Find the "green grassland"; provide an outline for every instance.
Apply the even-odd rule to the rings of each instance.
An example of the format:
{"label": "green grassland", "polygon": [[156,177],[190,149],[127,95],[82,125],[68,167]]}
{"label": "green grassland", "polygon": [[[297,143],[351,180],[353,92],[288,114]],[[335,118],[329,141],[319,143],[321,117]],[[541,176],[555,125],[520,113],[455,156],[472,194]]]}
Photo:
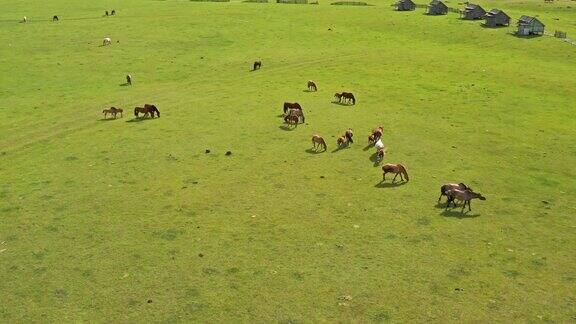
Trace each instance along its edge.
{"label": "green grassland", "polygon": [[[123,1],[3,0],[0,17],[0,322],[303,322],[571,322],[576,318],[575,145],[576,47],[551,37],[517,38],[509,34],[514,28],[486,29],[479,22],[459,21],[457,14],[428,18],[422,12],[394,12],[389,1],[368,1],[373,6],[306,5],[127,0]],[[493,1],[486,4],[504,9],[515,19],[521,14],[538,15],[550,31],[557,29],[576,37],[576,2]],[[406,185],[381,184],[381,169],[370,159],[374,149],[366,148],[368,131],[382,123],[388,152],[385,162],[406,164],[411,178]],[[436,203],[441,183],[463,180],[488,200],[472,202],[473,212],[445,211]],[[283,101],[301,102],[308,122],[287,130],[279,116]],[[156,103],[162,114],[160,119],[136,121],[130,111],[143,103]],[[350,148],[336,151],[335,139],[348,127],[355,129],[356,141]],[[331,104],[333,92],[353,91],[359,101],[352,107]],[[310,136],[317,132],[329,140],[327,153],[311,154]],[[123,119],[102,122],[101,110],[112,105],[126,109]],[[320,91],[312,94],[304,91],[308,79],[316,80]],[[264,68],[250,73],[252,61],[261,57]],[[121,86],[128,72],[134,77],[134,86]],[[105,9],[118,11],[117,17],[102,18]],[[113,39],[112,46],[100,46],[105,35]],[[53,14],[61,15],[58,24],[49,21]],[[28,24],[16,23],[26,15]]]}

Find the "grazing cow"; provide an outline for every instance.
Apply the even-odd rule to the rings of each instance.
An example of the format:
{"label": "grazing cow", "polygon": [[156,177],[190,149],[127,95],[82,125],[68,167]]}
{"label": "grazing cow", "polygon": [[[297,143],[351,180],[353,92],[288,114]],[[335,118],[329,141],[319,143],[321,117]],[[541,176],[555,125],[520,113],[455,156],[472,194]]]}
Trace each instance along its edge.
{"label": "grazing cow", "polygon": [[486,198],[481,195],[470,190],[451,189],[446,192],[448,199],[446,206],[447,210],[452,202],[456,206],[455,200],[458,200],[464,202],[462,206],[462,214],[464,211],[466,204],[468,204],[468,211],[471,211],[471,200],[473,199],[486,200]]}
{"label": "grazing cow", "polygon": [[[382,166],[383,174],[383,181],[386,181],[385,177],[387,173],[394,173],[395,175],[392,182],[395,182],[397,176],[400,175],[402,181],[404,181],[408,182],[409,180],[408,174],[406,169],[403,165],[399,164],[386,164]],[[403,178],[404,175],[406,179]]]}
{"label": "grazing cow", "polygon": [[440,203],[442,196],[447,196],[447,192],[452,189],[467,190],[473,191],[472,190],[472,189],[463,183],[447,183],[443,185],[442,185],[440,189],[440,195],[438,199],[438,203]]}
{"label": "grazing cow", "polygon": [[54,15],[52,19],[53,22],[59,21],[59,17],[56,15]]}
{"label": "grazing cow", "polygon": [[327,146],[325,140],[319,135],[316,134],[312,136],[313,149],[316,150],[322,147],[325,152],[327,150]]}
{"label": "grazing cow", "polygon": [[261,68],[262,64],[263,63],[259,60],[257,61],[255,61],[253,65],[253,69],[254,71]]}
{"label": "grazing cow", "polygon": [[103,46],[110,45],[112,42],[111,38],[107,37],[106,36],[103,40]]}

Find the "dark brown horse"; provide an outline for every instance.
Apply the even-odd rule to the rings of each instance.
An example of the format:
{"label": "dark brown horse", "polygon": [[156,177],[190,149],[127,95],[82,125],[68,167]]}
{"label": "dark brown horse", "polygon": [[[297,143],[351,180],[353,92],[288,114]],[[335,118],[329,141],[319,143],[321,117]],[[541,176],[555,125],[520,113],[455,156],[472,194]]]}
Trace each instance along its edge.
{"label": "dark brown horse", "polygon": [[139,113],[143,113],[144,114],[144,118],[151,116],[153,119],[154,117],[154,113],[156,113],[157,117],[160,117],[160,113],[156,106],[154,105],[149,104],[145,104],[144,107],[135,107],[134,112],[135,117],[139,117]]}
{"label": "dark brown horse", "polygon": [[305,124],[305,117],[302,110],[298,109],[289,109],[287,114],[285,115],[290,116],[294,116],[298,118],[298,120],[301,119],[303,124],[304,122]]}
{"label": "dark brown horse", "polygon": [[337,102],[341,102],[342,98],[342,94],[340,93],[336,93],[335,92],[334,97],[337,101]]}
{"label": "dark brown horse", "polygon": [[352,105],[355,105],[356,101],[356,100],[353,94],[352,93],[344,92],[343,92],[342,91],[340,100],[345,102],[346,103],[352,103]]}
{"label": "dark brown horse", "polygon": [[368,142],[371,144],[376,142],[381,138],[383,131],[383,127],[381,126],[379,126],[373,130],[371,134],[368,138]]}
{"label": "dark brown horse", "polygon": [[253,65],[253,71],[254,71],[261,68],[262,64],[263,63],[259,60],[257,61],[255,61]]}
{"label": "dark brown horse", "polygon": [[438,199],[438,203],[440,203],[442,196],[447,196],[447,192],[450,190],[455,189],[464,190],[468,190],[472,191],[472,188],[469,187],[463,183],[447,183],[443,185],[442,184],[440,191],[440,195]]}
{"label": "dark brown horse", "polygon": [[120,114],[121,117],[123,117],[123,109],[119,108],[111,107],[111,108],[103,110],[102,113],[104,113],[104,118],[106,119],[108,114],[112,115],[116,120],[117,114]]}
{"label": "dark brown horse", "polygon": [[283,106],[283,113],[285,114],[291,109],[298,110],[302,110],[302,107],[297,103],[293,103],[285,102]]}

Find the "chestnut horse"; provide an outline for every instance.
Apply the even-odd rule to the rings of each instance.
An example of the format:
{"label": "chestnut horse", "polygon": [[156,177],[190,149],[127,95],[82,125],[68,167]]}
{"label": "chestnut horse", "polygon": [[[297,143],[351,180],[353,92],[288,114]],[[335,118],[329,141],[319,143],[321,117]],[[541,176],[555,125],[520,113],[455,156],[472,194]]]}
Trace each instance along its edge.
{"label": "chestnut horse", "polygon": [[368,142],[371,144],[376,142],[381,138],[383,131],[383,127],[381,126],[379,126],[373,130],[371,134],[368,138]]}
{"label": "chestnut horse", "polygon": [[316,150],[322,147],[325,152],[327,150],[327,146],[325,140],[319,135],[316,134],[312,136],[313,149]]}
{"label": "chestnut horse", "polygon": [[353,143],[353,133],[352,129],[348,129],[344,134],[337,139],[337,145],[341,148],[342,148],[349,145],[351,143]]}
{"label": "chestnut horse", "polygon": [[104,113],[104,118],[106,119],[108,114],[112,115],[114,118],[115,120],[118,113],[121,115],[121,119],[123,116],[123,109],[112,107],[111,108],[103,110],[102,113]]}
{"label": "chestnut horse", "polygon": [[[386,181],[385,177],[387,173],[394,173],[395,175],[392,182],[395,182],[397,176],[400,175],[402,181],[404,181],[408,182],[409,181],[409,177],[405,167],[403,165],[399,164],[386,164],[382,166],[383,174],[383,181]],[[404,180],[403,175],[406,179]]]}
{"label": "chestnut horse", "polygon": [[159,116],[160,118],[160,113],[156,106],[154,105],[149,104],[145,104],[144,107],[135,107],[134,111],[134,115],[139,118],[138,114],[143,112],[145,118],[151,115],[152,118],[154,118],[154,113],[156,113],[158,118]]}
{"label": "chestnut horse", "polygon": [[471,211],[471,206],[470,204],[472,199],[486,200],[486,198],[481,195],[470,190],[451,189],[446,192],[448,199],[446,207],[447,210],[451,203],[453,203],[456,205],[455,200],[463,201],[464,203],[462,207],[462,213],[464,212],[464,208],[468,203],[468,211]]}

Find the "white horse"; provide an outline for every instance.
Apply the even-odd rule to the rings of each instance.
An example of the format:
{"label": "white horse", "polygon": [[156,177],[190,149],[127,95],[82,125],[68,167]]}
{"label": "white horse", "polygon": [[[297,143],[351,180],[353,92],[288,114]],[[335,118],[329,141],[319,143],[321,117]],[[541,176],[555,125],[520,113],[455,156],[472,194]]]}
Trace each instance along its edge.
{"label": "white horse", "polygon": [[107,37],[106,36],[103,40],[103,46],[110,45],[112,42],[111,38]]}

